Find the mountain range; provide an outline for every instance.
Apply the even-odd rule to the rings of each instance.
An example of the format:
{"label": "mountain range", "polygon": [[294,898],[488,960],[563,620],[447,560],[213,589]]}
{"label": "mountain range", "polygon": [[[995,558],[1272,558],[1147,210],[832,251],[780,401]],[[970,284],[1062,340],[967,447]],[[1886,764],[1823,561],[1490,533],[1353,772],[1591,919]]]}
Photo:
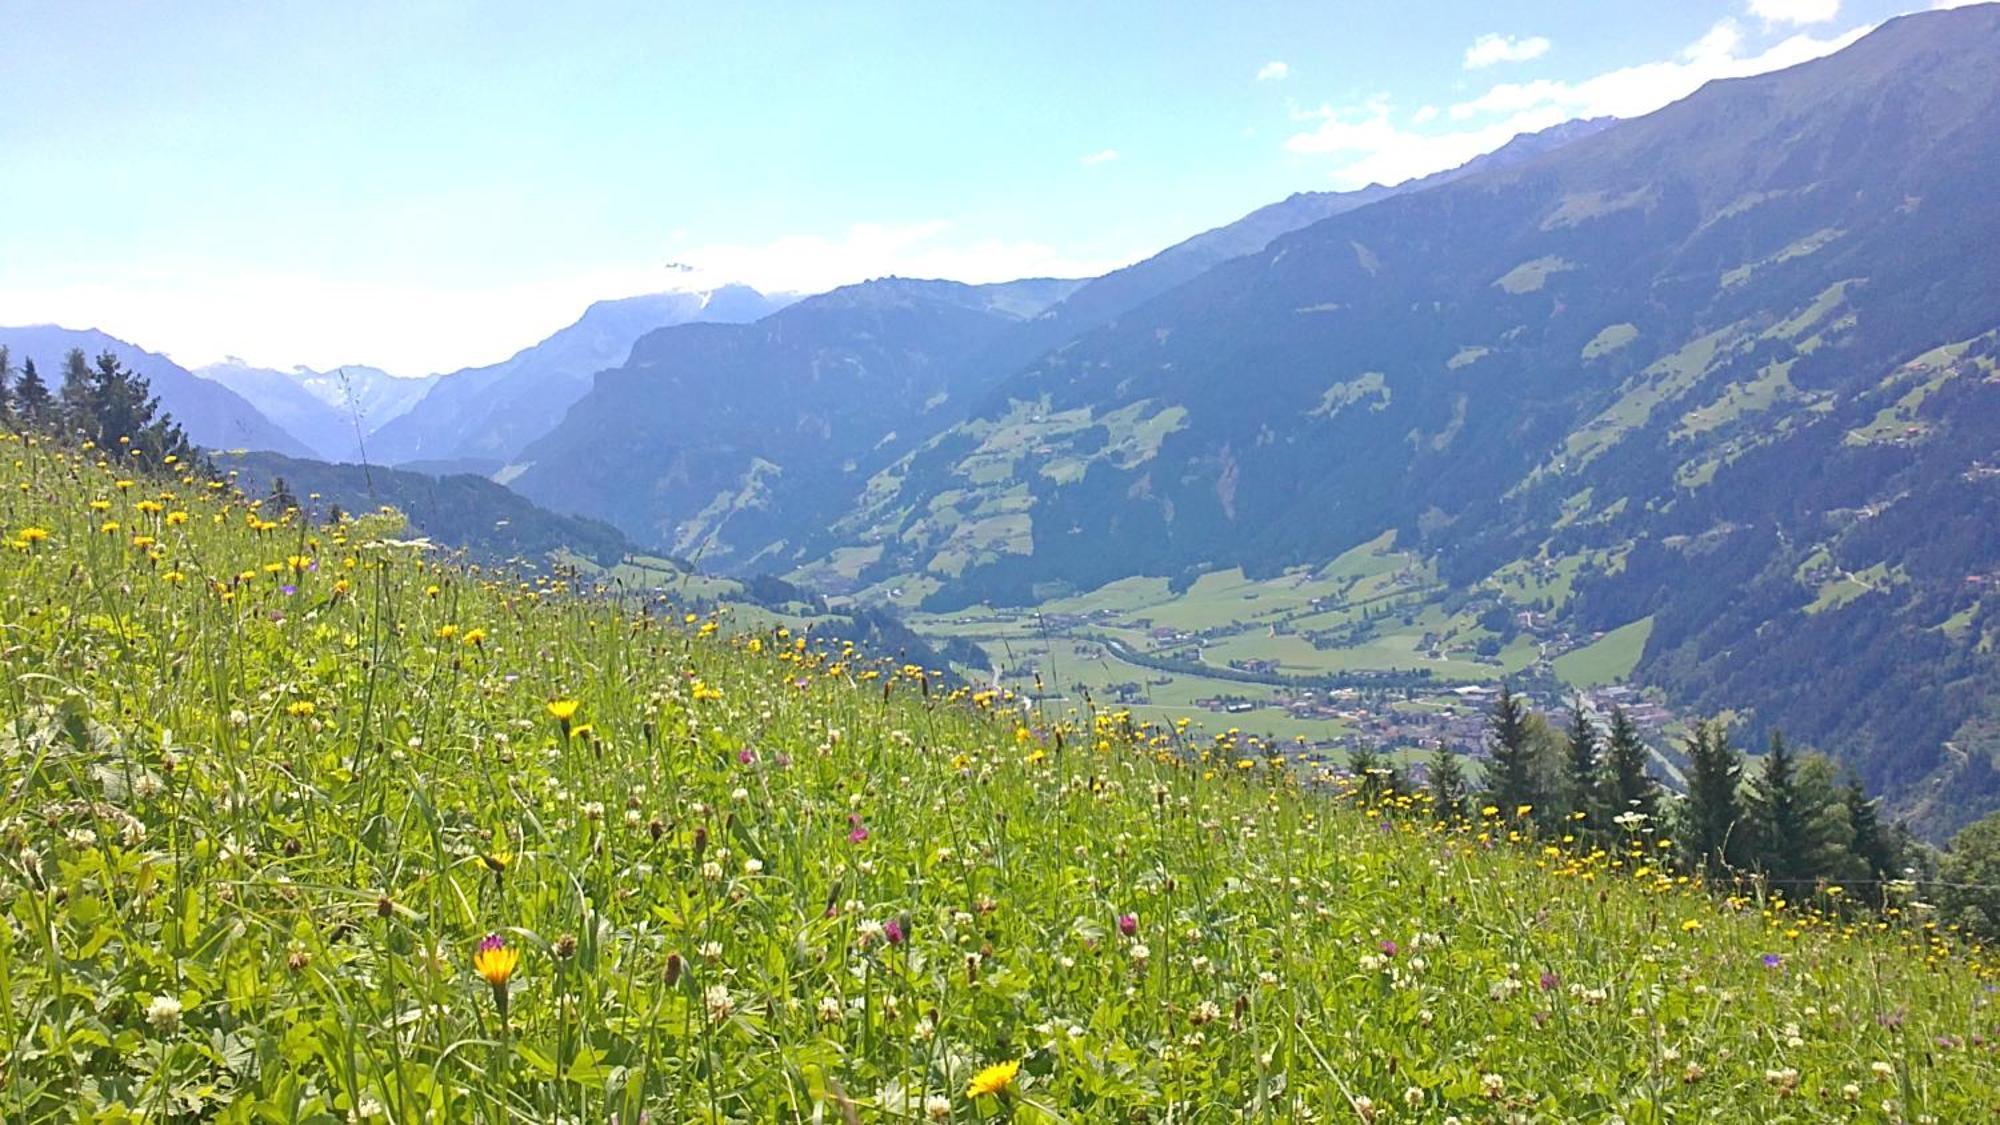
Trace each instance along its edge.
{"label": "mountain range", "polygon": [[400,378],[372,366],[345,366],[322,372],[300,367],[287,371],[255,367],[234,357],[195,369],[193,374],[232,389],[313,452],[312,456],[331,461],[351,460],[368,433],[411,410],[437,382],[440,377]]}
{"label": "mountain range", "polygon": [[[2000,199],[1990,188],[2000,155],[2000,8],[1985,6],[1894,19],[1837,55],[1756,77],[1715,82],[1659,113],[1592,128],[1455,177],[1335,208],[1319,202],[1262,247],[1201,268],[1199,241],[1021,317],[979,313],[958,289],[900,281],[858,286],[742,329],[669,328],[646,338],[511,469],[516,488],[725,568],[780,571],[868,599],[914,589],[937,611],[979,602],[1027,605],[1136,574],[1191,577],[1231,565],[1255,575],[1322,561],[1388,533],[1460,590],[1591,633],[1639,625],[1650,631],[1634,675],[1691,709],[1736,711],[1753,743],[1777,727],[1838,757],[1944,829],[2000,801],[2000,673],[1993,654],[2000,637],[2000,377],[1994,376],[2000,295]],[[1561,576],[1523,605],[1494,592],[1521,571]]]}

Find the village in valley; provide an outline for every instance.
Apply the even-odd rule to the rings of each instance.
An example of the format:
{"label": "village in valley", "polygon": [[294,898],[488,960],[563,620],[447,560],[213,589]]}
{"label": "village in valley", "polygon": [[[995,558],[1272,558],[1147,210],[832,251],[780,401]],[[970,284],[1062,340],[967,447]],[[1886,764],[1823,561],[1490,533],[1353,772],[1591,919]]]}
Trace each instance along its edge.
{"label": "village in valley", "polygon": [[910,614],[911,626],[928,637],[976,644],[988,667],[958,666],[961,676],[1019,692],[1044,708],[1080,706],[1129,709],[1142,718],[1264,737],[1293,747],[1305,760],[1338,760],[1364,746],[1411,762],[1443,746],[1465,755],[1484,752],[1488,713],[1503,681],[1554,722],[1565,722],[1576,705],[1600,728],[1620,709],[1653,746],[1659,769],[1674,775],[1681,721],[1658,696],[1624,682],[1644,645],[1650,618],[1612,631],[1572,634],[1559,611],[1585,559],[1554,560],[1497,574],[1475,597],[1448,593],[1420,561],[1397,550],[1387,534],[1325,565],[1257,579],[1236,570],[1209,572],[1177,591],[1163,579],[1133,579],[1021,609],[978,606],[947,614]]}

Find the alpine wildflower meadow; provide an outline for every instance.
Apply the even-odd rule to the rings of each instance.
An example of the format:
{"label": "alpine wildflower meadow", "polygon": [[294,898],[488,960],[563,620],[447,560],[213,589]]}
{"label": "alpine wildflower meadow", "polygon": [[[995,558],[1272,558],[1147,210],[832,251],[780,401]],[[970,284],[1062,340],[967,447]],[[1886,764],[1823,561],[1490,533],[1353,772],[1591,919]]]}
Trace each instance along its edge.
{"label": "alpine wildflower meadow", "polygon": [[1115,709],[978,690],[799,631],[596,590],[561,571],[478,568],[410,539],[393,511],[319,519],[249,498],[197,467],[11,434],[0,440],[0,1116],[9,1121],[1149,1121],[1981,1121],[2000,1115],[1995,977],[1981,950],[1935,928],[1915,905],[1878,914],[1752,895],[1721,899],[1669,866],[1644,823],[1589,849],[1552,837],[1513,806],[1440,819],[1419,796],[1361,785],[1250,738],[1143,724]]}

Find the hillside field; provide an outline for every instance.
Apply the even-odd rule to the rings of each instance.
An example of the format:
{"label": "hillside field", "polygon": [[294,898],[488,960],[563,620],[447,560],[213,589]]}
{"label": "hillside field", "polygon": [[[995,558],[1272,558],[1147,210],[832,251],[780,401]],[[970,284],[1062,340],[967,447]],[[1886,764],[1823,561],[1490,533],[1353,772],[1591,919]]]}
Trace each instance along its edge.
{"label": "hillside field", "polygon": [[1666,843],[1641,824],[1610,850],[1578,855],[1507,808],[1440,825],[1412,798],[1377,806],[1256,739],[1199,736],[1104,705],[1027,705],[1011,691],[943,689],[935,675],[806,641],[779,623],[737,636],[665,602],[582,597],[557,576],[529,580],[461,565],[404,540],[393,513],[313,527],[177,468],[154,474],[9,434],[0,443],[0,1076],[0,1116],[9,1121],[1350,1121],[1985,1120],[2000,1112],[1993,967],[1903,899],[1884,917],[1841,914],[1831,889],[1810,902],[1712,897],[1666,867]]}

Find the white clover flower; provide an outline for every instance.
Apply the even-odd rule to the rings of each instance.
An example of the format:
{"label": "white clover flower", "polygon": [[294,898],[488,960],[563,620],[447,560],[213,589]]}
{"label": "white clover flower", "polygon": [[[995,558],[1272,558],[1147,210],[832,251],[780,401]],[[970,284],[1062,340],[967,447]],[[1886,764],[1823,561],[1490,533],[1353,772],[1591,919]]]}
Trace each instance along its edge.
{"label": "white clover flower", "polygon": [[719,1021],[727,1018],[734,1012],[734,1002],[725,986],[719,984],[711,986],[704,991],[703,997],[704,1005],[711,1019]]}
{"label": "white clover flower", "polygon": [[146,1018],[149,1024],[162,1033],[171,1034],[179,1029],[183,1007],[178,999],[171,996],[162,995],[154,998],[149,1004],[146,1010]]}

